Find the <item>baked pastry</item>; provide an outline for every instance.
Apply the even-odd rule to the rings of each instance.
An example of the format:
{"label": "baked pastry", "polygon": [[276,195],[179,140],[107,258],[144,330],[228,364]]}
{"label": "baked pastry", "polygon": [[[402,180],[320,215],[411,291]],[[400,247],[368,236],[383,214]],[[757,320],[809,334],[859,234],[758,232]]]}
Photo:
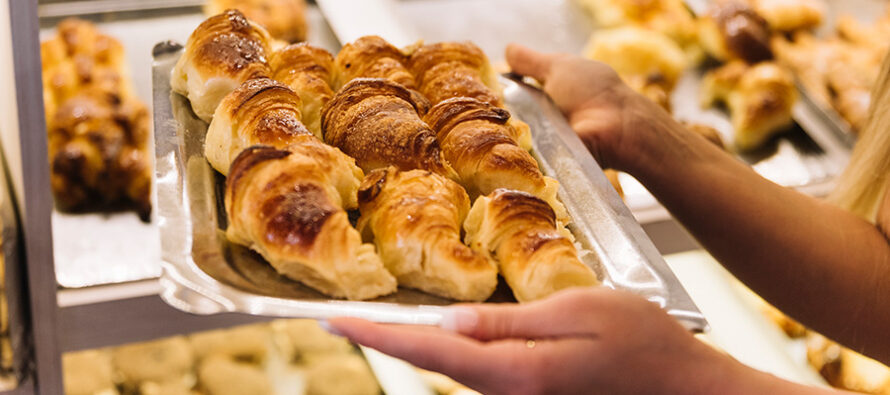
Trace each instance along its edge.
{"label": "baked pastry", "polygon": [[310,135],[309,130],[303,125],[300,107],[301,102],[300,97],[287,86],[267,78],[260,78],[247,81],[238,88],[227,95],[217,108],[208,129],[205,139],[205,157],[212,166],[223,175],[227,175],[231,164],[235,157],[248,147],[255,145],[263,145],[282,148],[292,145],[298,135]]}
{"label": "baked pastry", "polygon": [[612,67],[630,87],[666,109],[670,112],[670,96],[683,71],[687,68],[687,58],[682,49],[671,39],[659,32],[635,26],[628,26],[619,28],[600,30],[593,34],[584,52],[585,57],[605,63]]}
{"label": "baked pastry", "polygon": [[321,130],[321,112],[323,107],[332,97],[334,93],[332,89],[334,64],[332,55],[323,49],[306,44],[294,44],[276,51],[270,56],[269,61],[274,79],[285,84],[297,93],[301,100],[301,112],[303,116],[303,122],[311,132],[319,138],[323,138]]}
{"label": "baked pastry", "polygon": [[98,350],[89,350],[62,354],[62,369],[65,394],[74,395],[91,395],[98,394],[114,395],[119,394],[115,386],[112,365],[110,356],[107,352]]}
{"label": "baked pastry", "polygon": [[148,127],[149,120],[147,109],[138,101],[111,96],[100,92],[85,91],[65,101],[48,124],[48,148],[50,159],[50,181],[57,205],[65,211],[80,211],[119,205],[133,206],[144,220],[149,220],[151,209],[150,193],[151,185],[151,160],[147,151]]}
{"label": "baked pastry", "polygon": [[708,54],[719,61],[725,62],[735,59],[740,59],[752,64],[759,62],[773,59],[773,54],[770,42],[771,32],[768,22],[746,3],[740,0],[722,0],[714,3],[708,13],[699,19],[699,38],[703,47]]}
{"label": "baked pastry", "polygon": [[201,363],[198,369],[198,378],[201,387],[207,395],[272,395],[276,393],[269,378],[261,367],[236,361],[221,356],[212,356]]}
{"label": "baked pastry", "polygon": [[579,260],[578,253],[567,230],[558,227],[553,209],[544,201],[524,192],[499,189],[476,200],[464,224],[467,243],[475,250],[490,257],[498,262],[501,273],[518,301],[525,302],[536,300],[570,287],[588,287],[600,284],[592,269]]}
{"label": "baked pastry", "polygon": [[306,395],[376,395],[382,392],[373,373],[365,360],[355,353],[325,356],[314,361],[305,371],[306,383]]}
{"label": "baked pastry", "polygon": [[728,107],[735,132],[735,145],[742,150],[750,150],[760,146],[777,133],[785,130],[792,125],[792,108],[797,99],[797,90],[792,77],[788,71],[772,62],[766,62],[750,66],[741,61],[735,61],[708,73],[703,81],[704,105],[709,106],[717,102],[725,102]]}
{"label": "baked pastry", "polygon": [[343,210],[356,207],[355,195],[363,175],[350,157],[306,134],[285,150],[259,146],[246,149],[234,161],[226,184],[225,207],[229,222],[227,234],[230,241],[247,246],[259,253],[282,275],[301,282],[329,296],[358,300],[369,299],[395,292],[397,282],[386,270],[370,244],[362,244],[361,235],[351,226],[347,213]]}
{"label": "baked pastry", "polygon": [[436,133],[446,160],[453,166],[457,173],[459,182],[467,191],[471,199],[488,194],[499,188],[513,189],[527,192],[543,199],[555,209],[561,222],[569,219],[564,207],[557,199],[558,181],[543,175],[534,158],[516,143],[518,132],[508,121],[511,115],[505,110],[472,98],[458,97],[441,102],[430,110],[425,119]]}
{"label": "baked pastry", "polygon": [[223,13],[209,18],[200,24],[188,39],[185,50],[173,70],[171,78],[171,86],[174,92],[187,96],[196,115],[201,119],[209,123],[217,107],[224,97],[249,79],[270,76],[270,71],[266,58],[270,51],[270,37],[266,30],[249,20],[238,10],[228,10]]}
{"label": "baked pastry", "polygon": [[767,21],[771,29],[780,32],[790,32],[798,30],[815,28],[821,25],[824,18],[825,11],[825,4],[817,0],[751,0],[754,10]]}
{"label": "baked pastry", "polygon": [[415,79],[406,66],[409,54],[397,48],[378,36],[365,36],[342,47],[335,60],[337,73],[335,87],[339,89],[355,78],[380,78],[387,79],[410,89],[415,89]]}
{"label": "baked pastry", "polygon": [[196,359],[200,361],[213,356],[220,356],[239,361],[257,364],[263,364],[266,359],[271,339],[271,330],[267,324],[258,324],[220,330],[207,331],[190,335],[188,339]]}
{"label": "baked pastry", "polygon": [[125,385],[133,387],[147,381],[162,382],[181,379],[190,372],[194,363],[192,352],[186,339],[181,336],[177,336],[154,341],[117,347],[112,353],[112,360]]}
{"label": "baked pastry", "polygon": [[388,79],[355,79],[343,87],[323,109],[322,118],[322,129],[327,143],[339,148],[348,155],[356,159],[356,163],[367,172],[392,165],[402,170],[422,169],[453,177],[453,171],[443,157],[435,134],[420,117],[428,111],[429,103],[417,93]]}
{"label": "baked pastry", "polygon": [[461,242],[461,226],[470,208],[469,198],[461,186],[445,177],[423,170],[401,172],[392,168],[374,170],[364,180],[358,194],[361,213],[357,228],[368,239],[373,238],[385,266],[396,278],[400,285],[425,291],[432,294],[463,301],[484,301],[493,293],[497,284],[497,266],[486,257],[473,251]]}
{"label": "baked pastry", "polygon": [[434,105],[451,98],[458,97],[470,97],[499,107],[503,107],[503,97],[502,88],[498,81],[498,76],[483,51],[475,45],[469,42],[442,42],[420,46],[412,53],[408,60],[408,68],[414,75],[420,92]]}
{"label": "baked pastry", "polygon": [[278,320],[272,323],[272,329],[276,335],[280,349],[288,361],[300,364],[305,363],[319,355],[350,353],[355,349],[345,338],[332,335],[318,325],[318,321],[310,319],[289,319],[287,320]]}
{"label": "baked pastry", "polygon": [[204,13],[209,16],[220,14],[229,9],[237,9],[248,18],[266,29],[272,38],[289,43],[293,43],[307,40],[308,31],[306,15],[306,0],[211,0],[205,4]]}

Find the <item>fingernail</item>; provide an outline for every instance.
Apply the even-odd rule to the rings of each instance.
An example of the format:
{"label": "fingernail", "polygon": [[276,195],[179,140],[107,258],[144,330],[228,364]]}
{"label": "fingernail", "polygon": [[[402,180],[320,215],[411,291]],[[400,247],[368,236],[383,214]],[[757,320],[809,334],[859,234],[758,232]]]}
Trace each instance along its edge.
{"label": "fingernail", "polygon": [[466,307],[453,307],[445,310],[443,314],[442,321],[440,325],[441,328],[449,331],[461,333],[468,333],[474,331],[479,321],[478,313],[474,309]]}
{"label": "fingernail", "polygon": [[328,321],[326,320],[318,320],[318,325],[327,332],[332,335],[337,336],[344,336],[339,331],[332,327]]}

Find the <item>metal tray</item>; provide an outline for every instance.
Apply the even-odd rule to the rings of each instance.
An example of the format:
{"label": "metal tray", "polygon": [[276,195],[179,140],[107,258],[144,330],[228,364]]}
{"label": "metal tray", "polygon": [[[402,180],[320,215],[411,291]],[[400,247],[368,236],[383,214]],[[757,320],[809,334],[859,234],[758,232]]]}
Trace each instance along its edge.
{"label": "metal tray", "polygon": [[[333,300],[298,283],[280,276],[259,256],[243,247],[229,243],[224,236],[225,214],[220,197],[224,179],[210,167],[202,154],[207,124],[195,118],[185,97],[171,93],[169,82],[170,71],[183,50],[179,44],[162,43],[155,47],[153,70],[156,170],[161,236],[163,268],[161,296],[174,307],[197,314],[233,312],[282,317],[300,317],[322,319],[334,316],[355,316],[381,322],[436,325],[442,321],[442,307],[454,301],[403,288],[395,294],[367,302]],[[570,128],[559,111],[541,91],[519,82],[504,78],[506,102],[515,115],[530,125],[533,132],[535,151],[544,172],[560,181],[562,186],[559,195],[575,221],[571,229],[582,247],[589,252],[582,259],[595,270],[606,286],[631,291],[659,304],[692,331],[703,331],[707,326],[706,321],[604,176],[601,170]],[[514,299],[503,283],[489,302],[508,302]]]}

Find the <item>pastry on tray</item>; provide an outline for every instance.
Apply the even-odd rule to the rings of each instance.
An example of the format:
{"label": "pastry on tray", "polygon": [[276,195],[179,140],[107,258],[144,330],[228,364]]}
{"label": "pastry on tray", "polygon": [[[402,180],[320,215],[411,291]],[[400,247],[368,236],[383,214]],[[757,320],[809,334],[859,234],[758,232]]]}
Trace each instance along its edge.
{"label": "pastry on tray", "polygon": [[323,138],[321,130],[321,112],[323,107],[332,97],[334,93],[332,89],[334,67],[332,55],[325,50],[302,43],[288,46],[273,52],[269,59],[272,72],[272,78],[288,86],[300,96],[303,122],[310,131],[319,138]]}
{"label": "pastry on tray", "polygon": [[365,179],[359,191],[359,200],[362,216],[358,222],[358,229],[372,237],[383,261],[389,271],[395,275],[400,285],[422,290],[429,293],[463,301],[484,301],[493,293],[497,284],[497,266],[486,257],[474,251],[461,241],[461,226],[470,208],[470,201],[465,191],[457,183],[437,174],[421,170],[402,172],[392,168],[374,170]]}
{"label": "pastry on tray", "polygon": [[380,78],[389,80],[409,89],[415,89],[415,76],[407,69],[408,56],[407,52],[394,46],[378,36],[364,36],[353,42],[345,44],[335,58],[337,72],[335,88],[339,89],[355,78]]}
{"label": "pastry on tray", "polygon": [[205,5],[205,14],[209,16],[220,14],[229,9],[237,9],[248,18],[262,26],[268,31],[272,38],[289,43],[301,42],[307,39],[308,31],[305,0],[210,0]]}
{"label": "pastry on tray", "polygon": [[771,38],[771,30],[768,22],[747,3],[741,0],[721,0],[714,3],[707,14],[698,19],[699,27],[699,39],[706,52],[714,58],[722,62],[739,59],[752,63],[773,59],[773,53],[770,42]]}

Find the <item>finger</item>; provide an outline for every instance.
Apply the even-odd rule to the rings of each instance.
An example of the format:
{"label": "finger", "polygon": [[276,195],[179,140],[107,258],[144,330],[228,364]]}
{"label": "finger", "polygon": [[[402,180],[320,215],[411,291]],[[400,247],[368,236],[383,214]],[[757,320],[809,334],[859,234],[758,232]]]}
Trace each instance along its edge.
{"label": "finger", "polygon": [[571,289],[553,295],[546,299],[526,304],[468,305],[451,307],[442,327],[482,341],[513,338],[520,339],[542,339],[568,337],[595,338],[602,327],[601,323],[611,315],[610,307],[614,291],[599,288],[595,289]]}
{"label": "finger", "polygon": [[544,54],[533,50],[518,44],[509,44],[506,50],[506,55],[507,61],[513,72],[534,78],[543,84],[549,75],[553,62],[557,55],[551,54]]}

